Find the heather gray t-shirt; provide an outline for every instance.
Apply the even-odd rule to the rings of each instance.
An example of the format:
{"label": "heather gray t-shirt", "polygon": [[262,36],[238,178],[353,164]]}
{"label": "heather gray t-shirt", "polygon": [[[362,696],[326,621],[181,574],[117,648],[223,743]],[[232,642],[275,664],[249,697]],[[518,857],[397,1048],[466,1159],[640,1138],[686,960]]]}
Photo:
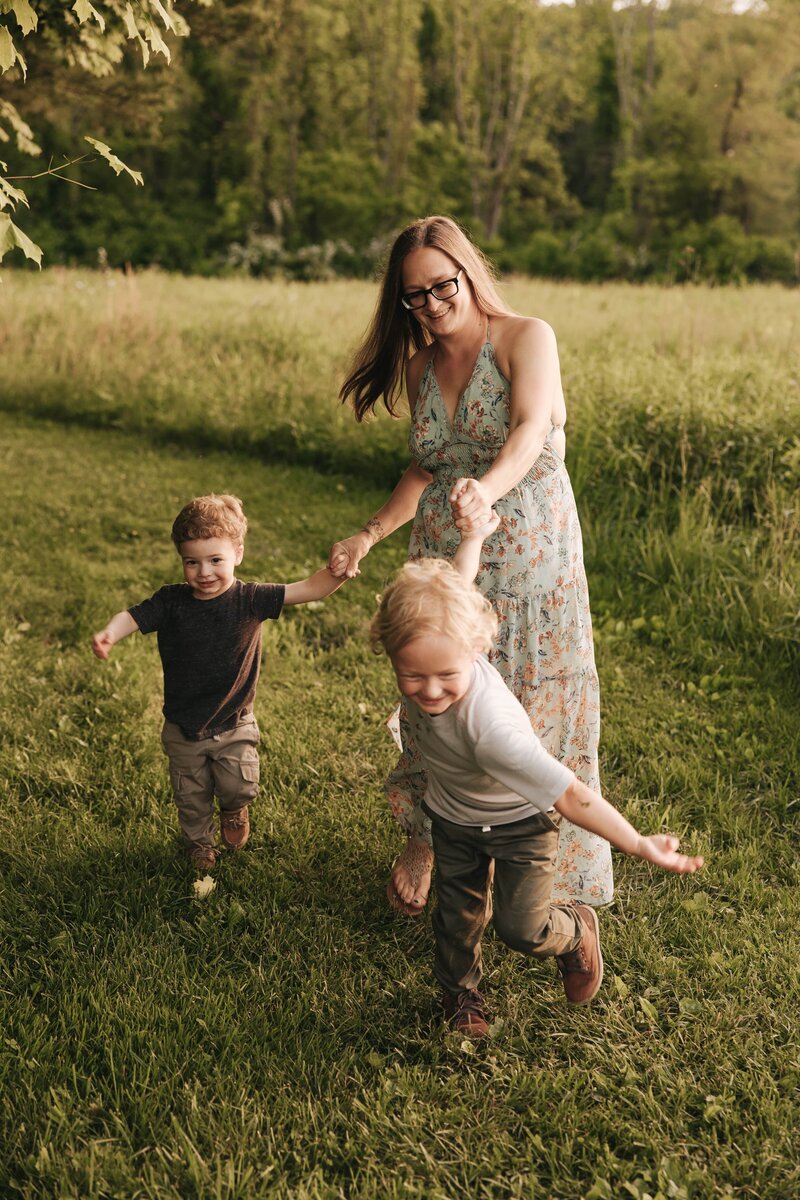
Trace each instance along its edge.
{"label": "heather gray t-shirt", "polygon": [[206,600],[196,600],[188,584],[168,585],[158,590],[153,596],[127,610],[143,634],[157,632],[164,677],[164,717],[179,726],[187,739],[198,740],[233,729],[244,714],[252,710],[260,666],[262,621],[280,616],[286,591],[283,585],[235,582],[220,596]]}
{"label": "heather gray t-shirt", "polygon": [[442,714],[431,716],[409,701],[406,705],[411,736],[420,754],[427,772],[426,804],[434,813],[456,824],[490,826],[510,823],[550,809],[576,777],[573,772],[554,758],[542,746],[521,703],[512,694],[494,666],[482,655],[474,664],[471,682],[465,695]]}

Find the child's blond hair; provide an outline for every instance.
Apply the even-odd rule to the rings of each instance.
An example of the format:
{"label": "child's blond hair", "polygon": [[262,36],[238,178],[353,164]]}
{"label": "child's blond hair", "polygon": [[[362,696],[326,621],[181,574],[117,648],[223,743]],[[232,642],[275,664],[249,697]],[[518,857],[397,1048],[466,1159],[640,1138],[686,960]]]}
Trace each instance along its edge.
{"label": "child's blond hair", "polygon": [[238,497],[228,494],[212,494],[195,498],[185,505],[176,518],[172,527],[172,539],[176,547],[187,541],[216,538],[228,538],[238,546],[243,544],[248,524]]}
{"label": "child's blond hair", "polygon": [[405,564],[380,598],[378,610],[371,623],[369,633],[372,647],[377,654],[382,649],[392,658],[404,646],[419,637],[441,635],[448,636],[469,652],[484,653],[494,644],[498,621],[492,606],[474,584],[466,582],[448,561],[433,557]]}

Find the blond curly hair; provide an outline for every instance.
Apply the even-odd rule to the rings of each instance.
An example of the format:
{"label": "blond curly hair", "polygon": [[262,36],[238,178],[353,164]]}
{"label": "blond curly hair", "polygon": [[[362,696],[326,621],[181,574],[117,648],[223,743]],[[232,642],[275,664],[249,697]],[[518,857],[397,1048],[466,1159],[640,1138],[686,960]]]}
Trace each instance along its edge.
{"label": "blond curly hair", "polygon": [[419,561],[406,563],[379,599],[379,606],[369,628],[370,642],[375,653],[385,651],[391,658],[411,641],[424,636],[441,635],[449,637],[469,652],[487,653],[495,641],[498,619],[491,605],[474,584],[466,582],[449,561],[436,558],[426,558]]}

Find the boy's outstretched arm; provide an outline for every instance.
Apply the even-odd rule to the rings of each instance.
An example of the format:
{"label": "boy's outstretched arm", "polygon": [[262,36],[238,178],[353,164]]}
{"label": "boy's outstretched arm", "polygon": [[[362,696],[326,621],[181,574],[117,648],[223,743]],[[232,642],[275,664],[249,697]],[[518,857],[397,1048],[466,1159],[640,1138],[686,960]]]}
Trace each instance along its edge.
{"label": "boy's outstretched arm", "polygon": [[677,838],[664,834],[645,836],[638,833],[614,806],[579,781],[574,780],[554,805],[557,811],[578,826],[603,837],[619,849],[631,855],[638,856],[674,873],[693,873],[705,864],[701,856],[688,856],[678,853],[679,842]]}
{"label": "boy's outstretched arm", "polygon": [[477,575],[479,569],[481,552],[484,540],[496,530],[500,522],[499,516],[493,511],[489,522],[474,531],[461,531],[461,540],[453,558],[453,565],[465,582],[472,583]]}
{"label": "boy's outstretched arm", "polygon": [[122,611],[113,616],[104,629],[93,635],[92,642],[92,650],[96,657],[103,660],[108,659],[110,650],[115,644],[139,629],[138,625],[128,611]]}
{"label": "boy's outstretched arm", "polygon": [[347,576],[337,577],[327,567],[321,569],[308,578],[285,586],[284,605],[295,605],[323,599],[331,594],[347,581]]}

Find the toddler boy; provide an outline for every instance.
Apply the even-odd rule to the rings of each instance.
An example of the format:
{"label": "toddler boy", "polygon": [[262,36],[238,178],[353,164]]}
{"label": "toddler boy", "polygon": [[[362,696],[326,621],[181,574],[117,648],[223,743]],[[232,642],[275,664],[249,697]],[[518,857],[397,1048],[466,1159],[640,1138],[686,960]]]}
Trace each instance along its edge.
{"label": "toddler boy", "polygon": [[481,992],[481,936],[491,914],[490,887],[492,864],[494,872],[494,921],[497,934],[511,947],[529,956],[556,957],[568,1003],[587,1004],[601,987],[603,964],[596,911],[588,905],[562,906],[551,903],[560,816],[601,836],[620,849],[678,873],[693,872],[703,865],[702,858],[677,854],[678,840],[668,835],[641,836],[617,810],[543,749],[523,708],[485,656],[495,639],[496,615],[474,584],[485,530],[463,536],[452,565],[437,558],[407,564],[382,596],[371,630],[372,647],[387,651],[407,706],[409,733],[428,775],[423,806],[432,823],[438,902],[432,920],[436,942],[434,973],[442,988],[443,1012],[450,1026],[467,1037],[482,1038],[488,1033],[488,1012]]}
{"label": "toddler boy", "polygon": [[112,617],[104,629],[94,635],[91,648],[97,657],[106,660],[113,645],[138,630],[145,634],[157,632],[164,677],[164,692],[162,744],[169,761],[171,782],[182,834],[190,860],[198,870],[214,869],[217,859],[213,814],[213,796],[219,797],[221,842],[230,850],[242,849],[249,837],[249,804],[256,796],[259,778],[258,729],[253,707],[260,667],[262,621],[279,617],[283,606],[320,600],[343,583],[324,568],[305,580],[289,584],[243,583],[234,574],[243,557],[247,521],[237,496],[214,494],[193,499],[180,511],[172,527],[172,539],[180,555],[185,583],[161,587],[153,596]]}

